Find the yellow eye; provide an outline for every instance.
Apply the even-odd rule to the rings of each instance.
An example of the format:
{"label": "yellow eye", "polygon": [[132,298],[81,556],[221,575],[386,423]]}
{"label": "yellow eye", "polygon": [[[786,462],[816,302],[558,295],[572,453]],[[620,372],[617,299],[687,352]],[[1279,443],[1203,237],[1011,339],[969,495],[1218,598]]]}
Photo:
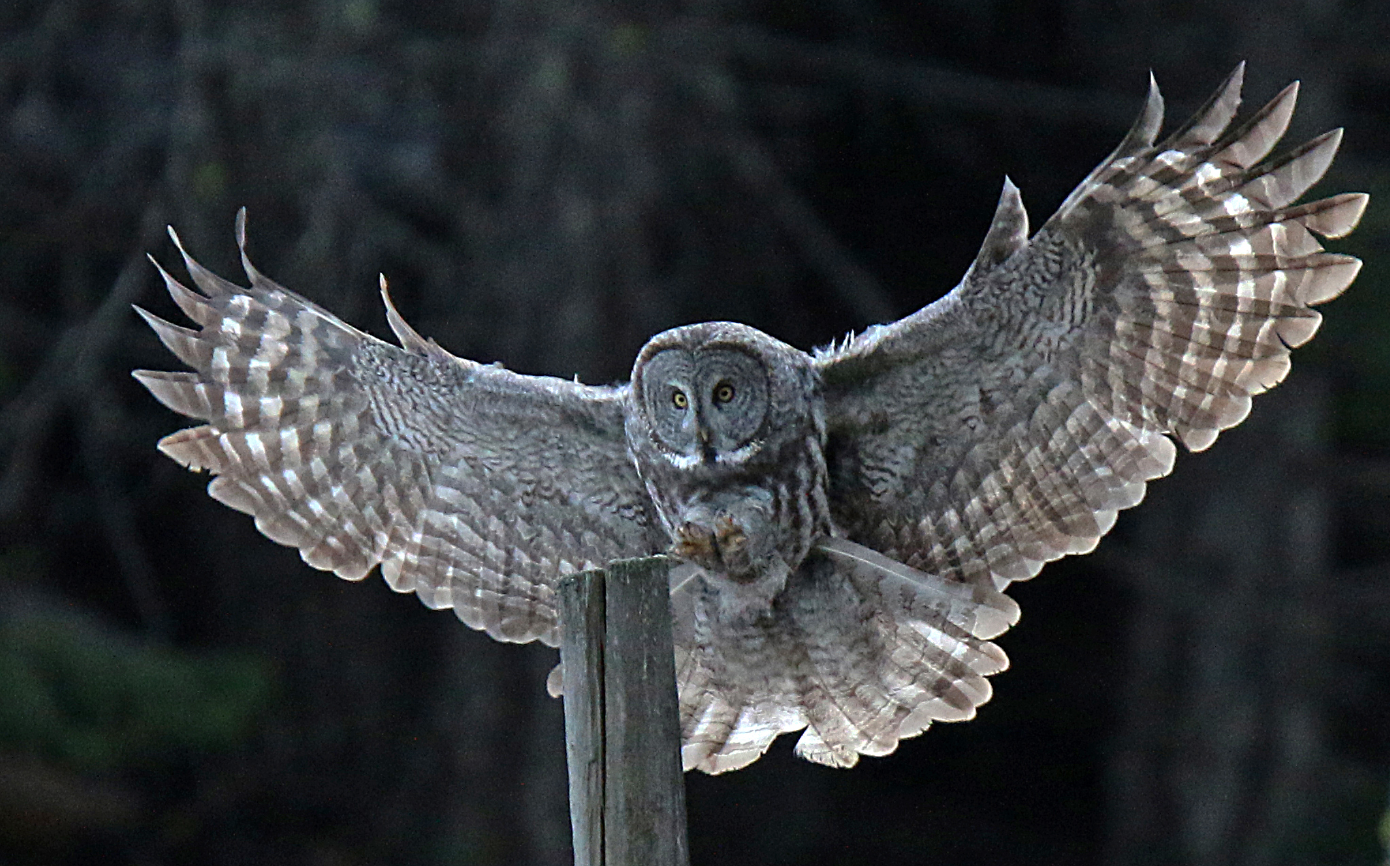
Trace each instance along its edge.
{"label": "yellow eye", "polygon": [[682,391],[678,389],[672,391],[672,402],[675,407],[679,409],[685,409],[688,405],[688,396]]}
{"label": "yellow eye", "polygon": [[726,403],[731,402],[735,395],[735,390],[733,386],[727,382],[723,382],[716,387],[713,394],[713,398],[716,403]]}

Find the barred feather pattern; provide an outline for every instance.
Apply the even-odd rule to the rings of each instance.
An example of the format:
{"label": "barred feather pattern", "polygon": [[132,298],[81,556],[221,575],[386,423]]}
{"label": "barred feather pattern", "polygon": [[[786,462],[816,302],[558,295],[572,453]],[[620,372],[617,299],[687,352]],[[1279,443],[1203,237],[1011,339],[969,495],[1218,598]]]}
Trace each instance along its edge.
{"label": "barred feather pattern", "polygon": [[159,449],[187,467],[215,474],[207,489],[215,499],[255,517],[259,531],[280,543],[297,547],[307,564],[358,581],[378,565],[393,590],[415,593],[431,608],[452,608],[462,621],[503,641],[559,643],[553,587],[560,576],[623,556],[655,552],[664,544],[625,448],[622,388],[592,388],[561,380],[524,376],[453,357],[408,328],[382,292],[402,349],[374,339],[261,275],[245,256],[244,212],[236,230],[250,287],[239,287],[207,271],[179,247],[197,292],[160,270],[171,297],[200,330],[185,329],[136,308],[168,348],[193,370],[189,372],[136,371],[135,375],[166,407],[208,423],[166,436]]}
{"label": "barred feather pattern", "polygon": [[[1155,85],[1134,128],[1033,236],[1019,192],[1008,179],[979,255],[955,290],[912,315],[809,356],[747,326],[711,322],[657,334],[639,354],[630,385],[606,389],[515,373],[454,357],[412,331],[382,294],[400,348],[371,338],[260,275],[245,257],[244,216],[236,229],[250,288],[235,287],[183,256],[197,292],[163,273],[170,295],[200,330],[182,328],[140,311],[162,340],[193,372],[135,374],[168,407],[206,423],[164,438],[160,449],[192,468],[212,471],[212,496],[254,516],[262,533],[298,549],[309,564],[358,580],[379,564],[389,584],[502,640],[558,642],[553,585],[563,573],[671,549],[688,558],[673,572],[672,607],[685,767],[720,773],[753,762],[779,734],[804,729],[796,753],[836,767],[887,753],[937,720],[970,719],[1009,660],[992,640],[1016,622],[1020,611],[1002,591],[1062,555],[1087,552],[1175,461],[1176,443],[1203,450],[1289,371],[1289,350],[1313,337],[1321,318],[1311,307],[1335,297],[1357,276],[1359,260],[1324,251],[1317,237],[1340,237],[1355,228],[1367,198],[1354,193],[1294,204],[1327,170],[1341,137],[1337,130],[1270,159],[1294,109],[1293,86],[1232,131],[1244,67],[1238,69],[1188,123],[1156,145],[1163,103]],[[671,413],[671,387],[717,350],[762,399],[741,418],[758,430],[747,439]],[[638,399],[646,375],[661,391],[651,405]]]}
{"label": "barred feather pattern", "polygon": [[1343,194],[1301,205],[1292,204],[1326,172],[1341,138],[1337,130],[1268,160],[1292,114],[1298,87],[1290,86],[1234,131],[1227,131],[1239,105],[1242,65],[1187,124],[1156,145],[1163,103],[1155,84],[1130,134],[1031,239],[1018,190],[1008,181],[978,260],[954,292],[900,322],[872,330],[817,358],[828,390],[833,510],[850,537],[931,575],[999,588],[1036,574],[1046,561],[1091,550],[1121,510],[1139,503],[1149,481],[1171,471],[1178,442],[1199,451],[1248,414],[1252,396],[1278,383],[1289,371],[1289,350],[1313,337],[1321,318],[1310,306],[1332,299],[1350,285],[1361,264],[1353,257],[1325,252],[1315,236],[1340,237],[1354,228],[1367,202],[1363,194]]}
{"label": "barred feather pattern", "polygon": [[720,585],[695,574],[673,596],[684,766],[714,773],[740,768],[758,758],[779,734],[803,730],[795,752],[805,759],[836,767],[853,767],[861,755],[881,756],[893,752],[902,738],[918,735],[936,721],[969,720],[993,692],[986,677],[1007,668],[1007,656],[990,639],[1017,620],[1017,606],[1005,596],[990,589],[938,582],[844,539],[829,539],[800,568],[767,611],[721,605]]}

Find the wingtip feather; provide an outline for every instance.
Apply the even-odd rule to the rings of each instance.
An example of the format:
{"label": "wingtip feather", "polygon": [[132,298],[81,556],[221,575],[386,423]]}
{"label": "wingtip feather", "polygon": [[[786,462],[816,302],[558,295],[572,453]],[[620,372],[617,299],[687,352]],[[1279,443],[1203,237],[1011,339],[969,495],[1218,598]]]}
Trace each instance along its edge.
{"label": "wingtip feather", "polygon": [[380,294],[385,308],[387,323],[405,350],[418,354],[431,354],[430,348],[431,344],[409,325],[399,313],[390,295],[387,280],[384,274],[379,274]]}
{"label": "wingtip feather", "polygon": [[241,288],[217,275],[200,264],[186,249],[173,226],[168,226],[167,230],[185,264],[187,270],[193,281],[208,299],[239,293]]}
{"label": "wingtip feather", "polygon": [[1152,146],[1161,127],[1164,113],[1164,101],[1156,78],[1151,70],[1149,74],[1149,87],[1145,102],[1140,114],[1116,151],[1115,157],[1125,156]]}
{"label": "wingtip feather", "polygon": [[1224,132],[1239,109],[1246,62],[1241,61],[1203,105],[1185,125],[1173,133],[1164,144],[1164,149],[1211,145]]}
{"label": "wingtip feather", "polygon": [[972,274],[978,277],[1003,262],[1027,244],[1029,225],[1028,215],[1022,201],[1020,190],[1006,174],[996,209],[983,242],[971,269]]}
{"label": "wingtip feather", "polygon": [[212,417],[214,411],[208,399],[206,387],[202,385],[196,373],[141,370],[134,370],[131,375],[162,404],[171,410],[187,416],[206,420]]}
{"label": "wingtip feather", "polygon": [[272,283],[252,264],[247,251],[247,209],[243,206],[238,209],[235,221],[235,237],[243,269],[252,286],[257,287],[265,286]]}
{"label": "wingtip feather", "polygon": [[200,338],[199,332],[173,324],[138,306],[133,308],[154,332],[161,342],[183,362],[199,370],[207,364],[211,356],[211,350],[205,341]]}
{"label": "wingtip feather", "polygon": [[1218,144],[1221,151],[1211,158],[1215,162],[1224,161],[1242,168],[1250,168],[1266,157],[1286,132],[1296,106],[1300,85],[1299,81],[1293,81],[1283,89],[1244,124]]}
{"label": "wingtip feather", "polygon": [[1362,217],[1369,202],[1369,193],[1345,193],[1323,200],[1330,205],[1304,221],[1304,225],[1309,229],[1326,238],[1341,238],[1355,229]]}

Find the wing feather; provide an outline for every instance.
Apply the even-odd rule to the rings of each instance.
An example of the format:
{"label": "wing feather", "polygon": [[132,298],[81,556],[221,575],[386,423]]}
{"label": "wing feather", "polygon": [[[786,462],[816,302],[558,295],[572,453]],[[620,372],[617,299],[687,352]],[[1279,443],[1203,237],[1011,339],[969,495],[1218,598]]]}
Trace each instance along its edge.
{"label": "wing feather", "polygon": [[200,329],[183,328],[139,310],[160,339],[192,372],[136,371],[135,377],[172,410],[207,423],[166,436],[159,449],[191,469],[211,471],[210,496],[255,518],[258,529],[276,542],[297,547],[306,563],[356,581],[378,567],[393,590],[415,593],[431,608],[452,608],[465,623],[502,640],[558,642],[553,586],[566,573],[661,549],[645,492],[628,458],[622,424],[624,390],[521,375],[454,357],[420,336],[399,316],[381,284],[389,322],[403,347],[376,340],[260,274],[246,257],[244,213],[238,216],[237,237],[250,287],[240,287],[199,266],[173,235],[197,291],[184,286],[156,263],[172,298]]}
{"label": "wing feather", "polygon": [[929,575],[997,588],[1034,575],[1047,560],[1090,550],[1114,522],[1116,512],[1140,502],[1147,483],[1172,469],[1176,440],[1198,451],[1247,415],[1252,396],[1280,382],[1289,370],[1289,349],[1313,337],[1321,317],[1308,307],[1338,296],[1359,273],[1358,259],[1325,252],[1316,236],[1340,237],[1355,227],[1368,197],[1353,193],[1293,205],[1328,169],[1342,137],[1338,129],[1267,161],[1288,126],[1298,92],[1293,84],[1234,131],[1227,131],[1239,105],[1242,64],[1188,123],[1156,146],[1163,100],[1153,85],[1140,117],[1118,148],[1088,176],[1026,244],[1016,238],[1028,221],[1011,183],[1007,183],[985,246],[960,285],[943,299],[896,323],[874,328],[816,358],[826,387],[832,505],[837,522],[852,538]]}

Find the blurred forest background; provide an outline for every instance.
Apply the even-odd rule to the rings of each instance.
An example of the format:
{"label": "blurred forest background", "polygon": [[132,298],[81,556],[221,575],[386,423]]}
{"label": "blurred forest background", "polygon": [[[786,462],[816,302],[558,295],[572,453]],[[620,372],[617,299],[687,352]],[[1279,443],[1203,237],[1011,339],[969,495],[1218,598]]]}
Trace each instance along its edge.
{"label": "blurred forest background", "polygon": [[205,265],[234,276],[233,213],[248,206],[250,249],[262,270],[356,324],[385,335],[375,276],[384,271],[406,318],[455,353],[529,372],[619,381],[647,336],[671,326],[715,317],[748,322],[804,349],[912,311],[952,287],[977,251],[1006,171],[1020,185],[1036,226],[1115,143],[1139,109],[1152,68],[1180,121],[1244,58],[1248,112],[1296,77],[1305,85],[1288,144],[1345,125],[1344,152],[1318,192],[1371,191],[1372,204],[1358,233],[1331,248],[1363,256],[1367,265],[1283,386],[1256,402],[1250,421],[1201,455],[1187,455],[1091,556],[1057,563],[1014,591],[1025,617],[1001,642],[1014,661],[976,721],[934,729],[847,773],[792,760],[790,737],[748,770],[687,780],[695,864],[1383,864],[1390,839],[1390,43],[1390,4],[1375,0],[1272,0],[1262,3],[1093,0],[462,0],[452,3],[399,0],[9,0],[0,6],[0,864],[568,864],[561,708],[542,688],[554,651],[497,644],[371,579],[357,586],[312,570],[203,493],[204,482],[155,452],[156,439],[184,425],[129,379],[130,368],[178,366],[128,308],[133,301],[178,319],[145,255],[177,262],[163,227],[171,222]]}

